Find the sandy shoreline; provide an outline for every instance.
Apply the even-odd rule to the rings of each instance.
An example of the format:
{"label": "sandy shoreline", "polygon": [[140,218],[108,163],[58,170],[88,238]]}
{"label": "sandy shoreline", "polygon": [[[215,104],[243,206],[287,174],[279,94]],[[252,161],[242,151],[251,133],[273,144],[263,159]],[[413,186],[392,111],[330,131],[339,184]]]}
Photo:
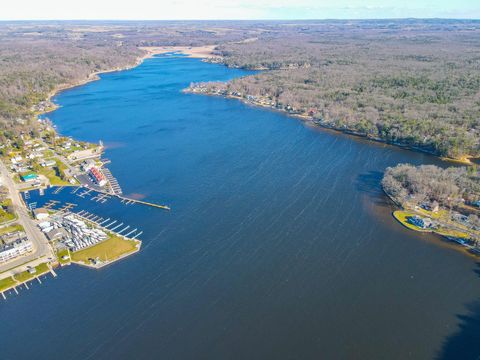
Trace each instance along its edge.
{"label": "sandy shoreline", "polygon": [[215,50],[216,45],[207,45],[203,46],[194,47],[182,46],[171,46],[149,47],[139,47],[139,49],[146,51],[148,57],[154,56],[154,55],[167,53],[174,52],[180,52],[189,57],[196,58],[211,58],[216,56],[213,54],[214,48]]}

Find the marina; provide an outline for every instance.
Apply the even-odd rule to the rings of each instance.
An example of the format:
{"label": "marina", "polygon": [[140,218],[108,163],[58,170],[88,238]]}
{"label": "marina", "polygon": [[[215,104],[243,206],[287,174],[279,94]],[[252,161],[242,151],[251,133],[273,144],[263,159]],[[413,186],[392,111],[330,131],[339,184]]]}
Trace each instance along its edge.
{"label": "marina", "polygon": [[[130,228],[129,224],[125,226],[123,222],[113,227],[103,226],[98,222],[101,217],[86,211],[82,211],[78,213],[74,213],[67,210],[59,210],[48,220],[38,224],[42,232],[44,232],[50,240],[55,241],[55,245],[60,252],[66,247],[71,254],[71,262],[98,269],[121,259],[140,250],[141,242],[137,238],[141,233],[136,229],[126,235],[122,235],[123,232]],[[97,246],[102,245],[117,238],[116,242],[120,241],[135,242],[135,246],[129,251],[123,252],[117,256],[107,255],[113,251],[108,248],[99,252],[94,250]],[[78,254],[87,249],[90,254],[87,259],[79,260]],[[121,231],[115,231],[122,227]]]}
{"label": "marina", "polygon": [[80,187],[75,191],[70,192],[76,195],[81,198],[85,198],[90,195],[95,194],[89,199],[95,202],[105,203],[113,197],[120,199],[121,203],[127,205],[139,204],[165,210],[171,210],[170,206],[158,204],[141,200],[129,198],[119,194],[111,194],[106,192],[93,190],[94,189],[87,189],[80,192]]}

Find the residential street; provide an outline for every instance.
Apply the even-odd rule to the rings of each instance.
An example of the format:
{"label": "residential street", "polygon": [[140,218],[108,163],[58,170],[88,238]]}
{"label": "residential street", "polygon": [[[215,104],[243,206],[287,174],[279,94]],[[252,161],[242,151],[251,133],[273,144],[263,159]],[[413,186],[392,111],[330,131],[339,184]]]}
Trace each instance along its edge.
{"label": "residential street", "polygon": [[4,179],[4,183],[7,187],[10,193],[14,209],[16,211],[18,218],[17,222],[23,226],[28,237],[32,242],[35,250],[27,256],[23,256],[5,264],[0,265],[0,273],[12,268],[42,257],[53,257],[52,251],[45,236],[43,234],[36,226],[30,217],[21,197],[15,186],[14,182],[11,178],[5,165],[0,160],[0,176]]}

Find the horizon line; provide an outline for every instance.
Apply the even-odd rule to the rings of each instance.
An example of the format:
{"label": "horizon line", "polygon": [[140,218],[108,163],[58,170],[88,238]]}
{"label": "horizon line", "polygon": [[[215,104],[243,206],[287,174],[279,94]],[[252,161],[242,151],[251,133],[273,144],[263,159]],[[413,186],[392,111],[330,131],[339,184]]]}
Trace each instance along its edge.
{"label": "horizon line", "polygon": [[227,19],[151,19],[107,19],[109,18],[101,19],[74,19],[70,18],[44,19],[0,19],[0,22],[54,22],[52,21],[73,22],[83,21],[86,22],[90,21],[99,22],[105,21],[122,22],[136,22],[140,21],[153,22],[184,21],[196,22],[219,21],[245,21],[243,22],[252,21],[344,21],[367,20],[459,20],[480,21],[480,18],[458,17],[439,17],[390,17],[342,18],[298,18],[294,19],[280,18],[271,18],[233,19],[235,18]]}

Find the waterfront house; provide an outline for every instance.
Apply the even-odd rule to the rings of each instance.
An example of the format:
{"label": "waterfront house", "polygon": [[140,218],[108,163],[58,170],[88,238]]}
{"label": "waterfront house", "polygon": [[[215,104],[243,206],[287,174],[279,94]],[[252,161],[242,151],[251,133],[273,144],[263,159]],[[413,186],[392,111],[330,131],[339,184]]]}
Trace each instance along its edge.
{"label": "waterfront house", "polygon": [[407,218],[407,222],[413,225],[423,229],[429,228],[433,227],[434,224],[430,218],[423,218],[416,215],[408,217]]}

